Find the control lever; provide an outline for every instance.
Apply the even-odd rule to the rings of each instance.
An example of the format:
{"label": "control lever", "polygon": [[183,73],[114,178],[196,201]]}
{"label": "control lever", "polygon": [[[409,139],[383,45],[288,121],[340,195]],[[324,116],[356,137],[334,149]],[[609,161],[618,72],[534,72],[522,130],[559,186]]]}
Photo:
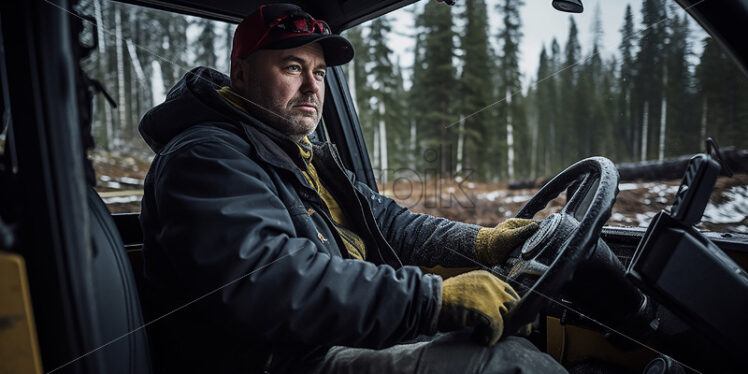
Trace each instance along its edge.
{"label": "control lever", "polygon": [[[721,169],[725,171],[728,176],[732,176],[732,172],[727,164],[723,162],[719,149],[715,141],[711,137],[706,140],[707,152],[696,155],[690,159],[685,172],[671,209],[671,216],[685,226],[692,226],[699,222],[709,201],[709,198]],[[711,156],[713,150],[716,160]]]}

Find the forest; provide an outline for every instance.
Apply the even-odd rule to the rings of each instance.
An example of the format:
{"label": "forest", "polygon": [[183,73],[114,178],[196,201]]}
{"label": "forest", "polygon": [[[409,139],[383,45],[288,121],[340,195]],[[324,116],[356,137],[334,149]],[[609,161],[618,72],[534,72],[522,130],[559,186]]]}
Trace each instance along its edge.
{"label": "forest", "polygon": [[[621,43],[613,53],[599,53],[599,36],[583,50],[574,18],[570,17],[567,38],[546,43],[539,56],[537,71],[523,72],[518,63],[524,28],[518,12],[524,4],[522,0],[500,0],[489,8],[485,0],[465,0],[453,8],[431,0],[409,7],[416,24],[409,37],[414,38],[413,65],[404,67],[388,42],[392,32],[392,17],[381,17],[343,32],[356,48],[356,59],[343,67],[358,111],[372,163],[382,183],[402,170],[432,170],[442,177],[463,177],[482,182],[497,182],[551,176],[585,156],[604,155],[617,163],[655,160],[703,151],[703,138],[713,136],[724,146],[748,147],[748,80],[712,38],[703,38],[699,56],[694,54],[690,34],[694,24],[681,9],[666,5],[663,0],[642,0],[638,18],[629,6],[622,16]],[[172,84],[193,66],[204,65],[227,71],[229,46],[235,25],[98,0],[81,1],[79,11],[91,15],[101,27],[90,27],[89,41],[98,40],[97,52],[86,61],[85,70],[100,82],[118,104],[114,109],[100,94],[95,102],[94,131],[98,146],[109,151],[125,151],[147,157],[148,151],[137,132],[137,122],[148,109],[162,101]],[[489,28],[489,16],[500,20],[498,28]],[[527,74],[532,84],[522,86]]]}

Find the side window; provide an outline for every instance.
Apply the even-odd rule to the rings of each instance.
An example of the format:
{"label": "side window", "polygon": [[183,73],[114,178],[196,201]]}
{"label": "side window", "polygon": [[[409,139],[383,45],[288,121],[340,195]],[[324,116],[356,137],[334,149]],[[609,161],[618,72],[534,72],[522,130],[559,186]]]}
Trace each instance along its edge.
{"label": "side window", "polygon": [[96,95],[92,124],[96,147],[91,155],[98,179],[96,189],[112,213],[139,212],[144,179],[154,155],[139,134],[137,127],[140,119],[150,108],[164,101],[170,87],[192,68],[199,65],[211,67],[224,73],[228,73],[231,39],[236,25],[105,0],[82,1],[78,8],[82,14],[91,15],[98,25],[85,21],[89,39],[98,41],[98,47],[85,62],[84,69],[91,77],[98,80],[118,105],[114,109],[102,95]]}
{"label": "side window", "polygon": [[[741,160],[748,146],[748,78],[682,8],[656,1],[586,2],[585,13],[572,15],[556,11],[547,2],[483,1],[459,2],[454,8],[436,1],[420,2],[345,32],[356,48],[356,59],[345,67],[380,190],[412,210],[489,226],[514,215],[545,182],[573,163],[589,156],[605,156],[617,164],[621,175],[620,192],[608,225],[646,227],[656,212],[671,205],[689,155],[705,151],[705,137],[716,138],[727,158]],[[741,168],[733,178],[720,177],[699,229],[748,233],[745,202],[748,197],[748,174]],[[552,203],[544,213],[550,213],[564,202]]]}

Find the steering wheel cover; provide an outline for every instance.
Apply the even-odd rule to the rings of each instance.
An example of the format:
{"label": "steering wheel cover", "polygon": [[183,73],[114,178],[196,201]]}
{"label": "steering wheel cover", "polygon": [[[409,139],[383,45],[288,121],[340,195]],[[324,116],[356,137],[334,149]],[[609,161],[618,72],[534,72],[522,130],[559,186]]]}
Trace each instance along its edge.
{"label": "steering wheel cover", "polygon": [[584,176],[582,183],[564,208],[576,209],[584,198],[581,194],[587,196],[596,182],[597,187],[587,209],[579,222],[578,226],[562,246],[548,269],[523,296],[515,307],[505,315],[505,324],[504,335],[515,334],[523,326],[533,321],[541,308],[548,302],[547,298],[558,294],[567,282],[571,280],[578,265],[592,254],[604,224],[610,217],[618,190],[619,174],[613,162],[603,157],[592,157],[577,162],[560,173],[538,191],[515,216],[521,218],[531,218],[561,193]]}

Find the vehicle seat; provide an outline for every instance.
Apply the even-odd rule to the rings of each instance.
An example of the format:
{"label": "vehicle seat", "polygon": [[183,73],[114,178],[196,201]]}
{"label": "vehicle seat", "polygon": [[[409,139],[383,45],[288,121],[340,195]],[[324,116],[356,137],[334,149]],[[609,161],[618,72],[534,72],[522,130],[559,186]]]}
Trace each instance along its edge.
{"label": "vehicle seat", "polygon": [[93,188],[89,187],[87,193],[87,203],[90,214],[92,249],[92,281],[94,286],[98,323],[102,347],[95,353],[106,373],[132,373],[145,374],[152,373],[148,342],[135,277],[121,238],[108,209]]}

